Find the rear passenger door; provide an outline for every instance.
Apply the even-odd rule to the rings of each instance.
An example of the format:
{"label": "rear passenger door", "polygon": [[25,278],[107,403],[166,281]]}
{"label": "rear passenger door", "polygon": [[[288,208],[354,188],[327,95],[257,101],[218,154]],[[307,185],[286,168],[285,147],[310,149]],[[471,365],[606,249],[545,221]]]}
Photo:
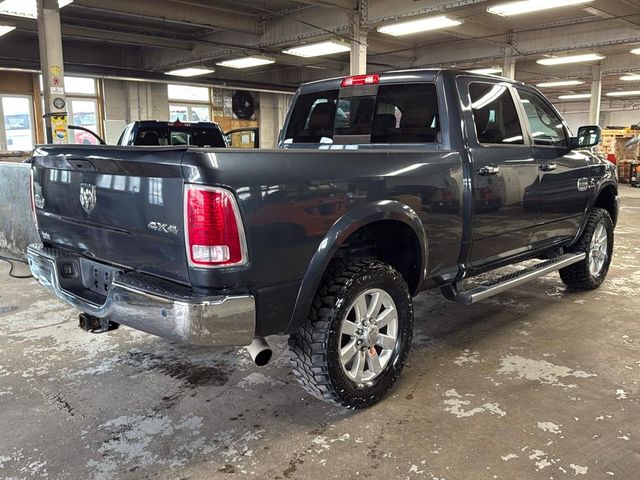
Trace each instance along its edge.
{"label": "rear passenger door", "polygon": [[529,132],[532,140],[532,152],[539,169],[539,205],[538,224],[531,242],[544,244],[558,242],[574,237],[578,230],[585,208],[589,201],[591,191],[589,187],[589,157],[577,151],[570,151],[568,131],[561,118],[545,98],[532,89],[518,87],[517,90],[523,110],[526,114]]}
{"label": "rear passenger door", "polygon": [[528,246],[536,224],[538,201],[536,186],[538,179],[538,165],[532,157],[530,147],[515,101],[515,93],[509,83],[463,77],[459,79],[466,129],[473,170],[474,224],[471,262],[477,265],[497,260],[501,257],[517,253]]}

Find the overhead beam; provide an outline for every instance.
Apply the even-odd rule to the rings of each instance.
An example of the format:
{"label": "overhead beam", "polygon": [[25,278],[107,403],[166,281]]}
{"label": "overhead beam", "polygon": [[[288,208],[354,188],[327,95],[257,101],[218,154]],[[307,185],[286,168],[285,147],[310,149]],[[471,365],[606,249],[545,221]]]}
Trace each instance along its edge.
{"label": "overhead beam", "polygon": [[334,8],[335,7],[346,9],[354,9],[354,4],[353,0],[296,0],[301,4],[314,6]]}
{"label": "overhead beam", "polygon": [[238,13],[232,13],[207,7],[197,6],[187,6],[180,8],[173,2],[169,0],[111,0],[107,1],[101,0],[74,0],[73,8],[82,7],[103,12],[108,12],[164,21],[180,23],[255,34],[259,33],[258,20],[255,16]]}
{"label": "overhead beam", "polygon": [[[184,51],[191,51],[194,47],[194,43],[190,41],[169,38],[149,35],[115,31],[101,28],[62,24],[61,29],[63,39],[67,38],[79,38],[86,41],[103,42],[107,42],[112,44],[133,45],[144,47],[156,47],[166,49],[172,49]],[[17,22],[16,28],[37,34],[37,30],[35,22],[31,21]]]}

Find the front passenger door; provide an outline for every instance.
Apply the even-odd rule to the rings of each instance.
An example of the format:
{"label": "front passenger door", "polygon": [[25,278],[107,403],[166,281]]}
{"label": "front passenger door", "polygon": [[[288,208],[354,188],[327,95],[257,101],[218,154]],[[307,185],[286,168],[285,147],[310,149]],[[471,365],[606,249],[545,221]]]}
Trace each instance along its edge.
{"label": "front passenger door", "polygon": [[462,107],[465,123],[476,131],[467,130],[468,142],[473,164],[474,225],[471,263],[478,266],[524,250],[529,244],[537,218],[537,195],[530,195],[535,190],[538,179],[538,168],[535,162],[516,107],[512,86],[508,83],[471,79],[467,85],[469,104]]}
{"label": "front passenger door", "polygon": [[568,131],[561,118],[545,98],[532,89],[518,87],[517,91],[528,122],[528,126],[532,140],[532,152],[539,169],[539,210],[537,224],[531,243],[550,244],[573,238],[577,233],[586,206],[590,199],[589,178],[589,167],[590,161],[588,155],[570,149]]}

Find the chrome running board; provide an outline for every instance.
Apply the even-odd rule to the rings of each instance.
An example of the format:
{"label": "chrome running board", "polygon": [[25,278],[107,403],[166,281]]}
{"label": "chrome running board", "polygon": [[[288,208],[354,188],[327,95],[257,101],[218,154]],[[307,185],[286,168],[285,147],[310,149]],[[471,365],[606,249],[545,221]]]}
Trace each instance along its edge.
{"label": "chrome running board", "polygon": [[586,259],[586,253],[572,253],[570,254],[564,254],[553,259],[547,260],[513,273],[507,274],[476,287],[470,290],[458,290],[456,285],[449,285],[441,288],[443,295],[447,298],[463,305],[470,305],[485,299],[519,286],[558,270]]}

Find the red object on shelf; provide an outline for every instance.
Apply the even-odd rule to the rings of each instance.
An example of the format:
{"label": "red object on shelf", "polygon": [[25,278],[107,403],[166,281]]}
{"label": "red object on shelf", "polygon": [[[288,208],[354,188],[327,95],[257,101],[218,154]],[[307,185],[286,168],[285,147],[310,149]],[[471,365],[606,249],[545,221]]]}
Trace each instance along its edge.
{"label": "red object on shelf", "polygon": [[616,154],[610,153],[608,154],[607,155],[607,160],[614,164],[615,165],[617,164],[617,160],[615,155]]}

